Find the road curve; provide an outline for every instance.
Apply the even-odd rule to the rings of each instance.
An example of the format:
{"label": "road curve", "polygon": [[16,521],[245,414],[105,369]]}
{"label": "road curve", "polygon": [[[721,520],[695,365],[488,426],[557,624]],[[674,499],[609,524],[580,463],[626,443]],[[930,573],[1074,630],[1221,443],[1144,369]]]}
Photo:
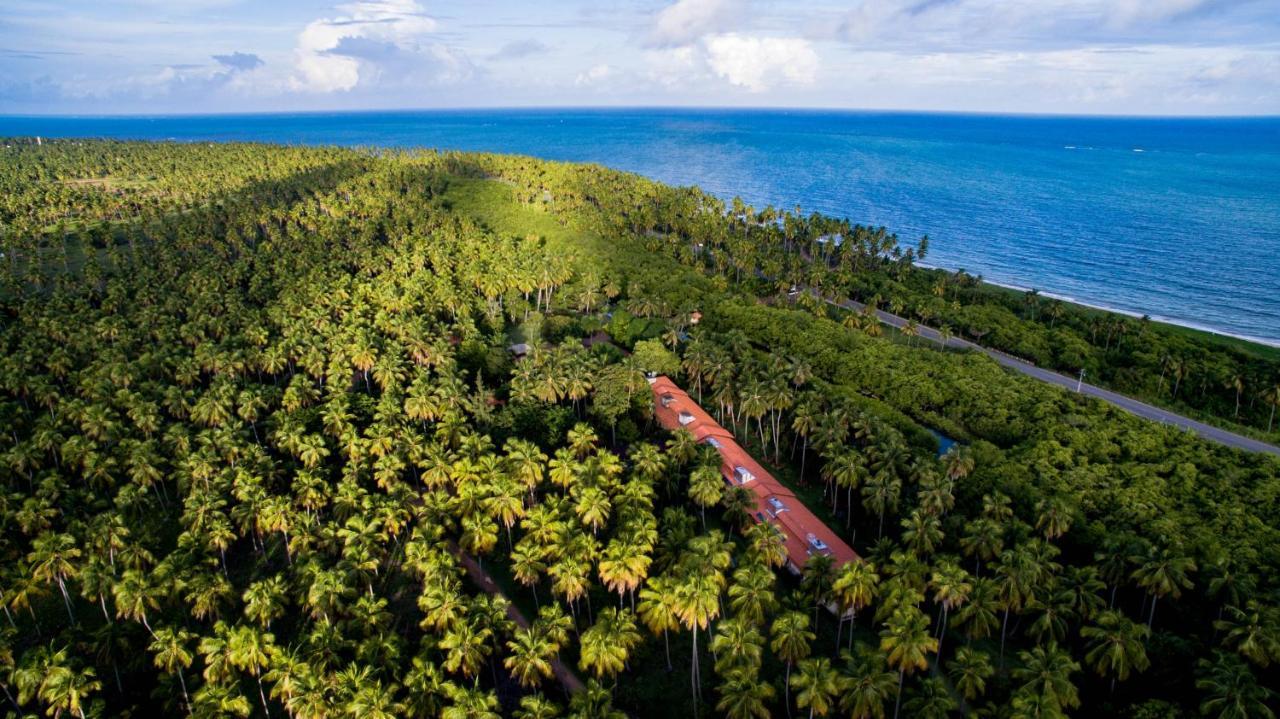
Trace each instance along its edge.
{"label": "road curve", "polygon": [[[1042,381],[1075,391],[1095,397],[1143,418],[1191,431],[1203,438],[1234,448],[1280,456],[1280,447],[1203,423],[1109,390],[1034,365],[1028,362],[957,337],[949,337],[944,345],[949,348],[966,349],[983,353],[1005,367]],[[875,313],[881,323],[901,329],[909,322],[905,318],[877,309]],[[824,298],[827,303],[861,313],[866,305],[847,299],[839,302]],[[917,324],[919,335],[942,345],[942,338],[936,329]]]}

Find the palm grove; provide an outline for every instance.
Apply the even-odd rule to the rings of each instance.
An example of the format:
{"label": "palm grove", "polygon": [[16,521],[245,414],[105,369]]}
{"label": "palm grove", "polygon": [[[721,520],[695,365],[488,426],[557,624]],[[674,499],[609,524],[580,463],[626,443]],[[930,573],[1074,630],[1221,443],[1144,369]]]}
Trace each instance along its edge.
{"label": "palm grove", "polygon": [[[1277,675],[1277,462],[1215,447],[1001,371],[984,357],[912,346],[786,287],[885,282],[917,272],[891,238],[826,219],[727,206],[704,194],[606,170],[509,157],[253,146],[11,141],[2,158],[4,467],[1,678],[8,714],[264,716],[560,716],[669,715],[948,716],[970,711],[1006,716],[1270,716]],[[777,534],[750,521],[744,495],[721,484],[710,449],[655,427],[644,369],[669,372],[850,540],[865,559],[837,570],[818,558],[790,577]],[[840,261],[819,261],[833,231],[868,239],[839,245]],[[940,458],[928,427],[942,429],[963,443]],[[534,348],[518,363],[505,350],[514,338]]]}

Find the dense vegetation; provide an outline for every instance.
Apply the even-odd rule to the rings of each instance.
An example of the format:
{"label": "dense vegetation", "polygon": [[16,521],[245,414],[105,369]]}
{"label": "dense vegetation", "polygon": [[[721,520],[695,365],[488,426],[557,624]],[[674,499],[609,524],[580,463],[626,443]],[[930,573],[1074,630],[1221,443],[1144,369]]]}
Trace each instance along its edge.
{"label": "dense vegetation", "polygon": [[[0,415],[3,419],[0,676],[8,715],[393,716],[781,715],[844,716],[1272,716],[1280,657],[1280,461],[1222,448],[1004,371],[988,359],[879,337],[808,294],[788,298],[790,283],[892,296],[924,278],[887,234],[855,231],[827,218],[760,217],[688,188],[670,188],[609,170],[513,157],[220,145],[11,141],[1,160]],[[671,373],[848,538],[865,559],[840,568],[812,559],[798,578],[780,570],[778,535],[749,522],[742,493],[722,486],[708,449],[654,426],[642,369]],[[839,259],[816,263],[832,231],[867,239],[839,244]],[[942,457],[929,427],[963,441]],[[505,348],[519,340],[534,350],[516,363]]]}

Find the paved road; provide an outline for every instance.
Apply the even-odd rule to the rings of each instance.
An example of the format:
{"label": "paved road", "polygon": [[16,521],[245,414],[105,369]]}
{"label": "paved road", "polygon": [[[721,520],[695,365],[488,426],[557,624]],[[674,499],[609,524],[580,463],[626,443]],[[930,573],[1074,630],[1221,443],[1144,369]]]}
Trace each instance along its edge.
{"label": "paved road", "polygon": [[[1078,386],[1081,393],[1095,397],[1143,418],[1189,430],[1204,438],[1233,448],[1280,455],[1280,447],[1194,420],[1088,383],[1078,383],[1077,378],[1066,376],[1037,366],[993,349],[987,348],[961,338],[949,337],[945,347],[973,350],[987,355],[1005,367],[1042,381],[1076,391]],[[907,324],[907,319],[877,309],[876,314],[880,322],[900,329]],[[941,344],[943,339],[935,329],[918,324],[918,335]],[[827,303],[861,312],[866,306],[850,299],[838,302],[823,298]]]}

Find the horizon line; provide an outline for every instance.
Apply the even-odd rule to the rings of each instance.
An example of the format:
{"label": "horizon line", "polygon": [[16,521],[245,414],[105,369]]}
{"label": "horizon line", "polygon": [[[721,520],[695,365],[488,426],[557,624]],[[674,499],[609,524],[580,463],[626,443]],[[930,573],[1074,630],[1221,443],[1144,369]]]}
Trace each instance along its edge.
{"label": "horizon line", "polygon": [[262,110],[148,113],[134,112],[78,113],[73,112],[29,113],[0,113],[0,119],[174,119],[204,117],[259,117],[313,115],[336,115],[488,112],[621,111],[715,111],[719,112],[810,113],[933,115],[1059,119],[1202,120],[1280,120],[1280,112],[1265,114],[1173,114],[1049,112],[982,110],[956,110],[905,108],[858,108],[834,106],[700,105],[548,105],[486,105],[439,107],[340,108],[297,110]]}

